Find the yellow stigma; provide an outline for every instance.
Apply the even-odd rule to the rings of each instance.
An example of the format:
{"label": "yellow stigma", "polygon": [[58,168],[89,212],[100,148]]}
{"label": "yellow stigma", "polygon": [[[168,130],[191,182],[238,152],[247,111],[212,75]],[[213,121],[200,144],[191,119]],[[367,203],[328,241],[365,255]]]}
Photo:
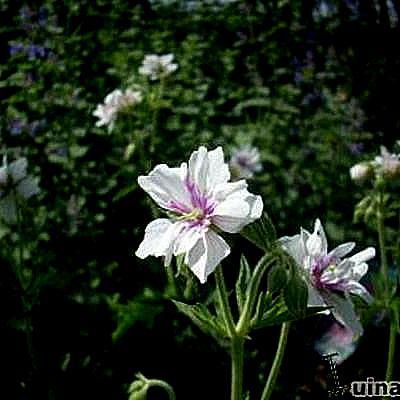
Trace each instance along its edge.
{"label": "yellow stigma", "polygon": [[204,215],[203,210],[202,210],[198,208],[194,208],[191,212],[183,214],[181,217],[181,219],[186,220],[197,220],[203,218]]}

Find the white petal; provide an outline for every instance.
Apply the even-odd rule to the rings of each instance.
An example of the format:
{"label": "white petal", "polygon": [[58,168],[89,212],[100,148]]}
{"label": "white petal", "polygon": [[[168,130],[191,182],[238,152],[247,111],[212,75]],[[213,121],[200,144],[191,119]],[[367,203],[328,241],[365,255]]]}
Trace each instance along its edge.
{"label": "white petal", "polygon": [[141,176],[137,179],[139,184],[160,207],[168,209],[171,202],[174,201],[189,207],[191,203],[190,202],[189,196],[184,183],[186,172],[186,164],[183,163],[180,168],[170,168],[164,164],[157,165],[147,176]]}
{"label": "white petal", "polygon": [[211,230],[206,231],[208,232],[203,232],[202,236],[188,253],[187,261],[190,268],[200,281],[201,283],[205,283],[209,274],[212,273],[219,263],[230,254],[230,248],[226,242],[221,237]]}
{"label": "white petal", "polygon": [[144,238],[136,252],[136,256],[142,259],[146,258],[150,255],[156,256],[156,257],[165,255],[166,245],[169,241],[165,236],[172,224],[170,220],[163,218],[157,219],[149,223],[146,228]]}
{"label": "white petal", "polygon": [[346,284],[346,291],[347,291],[362,298],[366,303],[370,304],[373,302],[373,298],[366,288],[358,282],[354,281],[351,281]]}
{"label": "white petal", "polygon": [[[308,284],[308,306],[314,306],[321,307],[326,306],[326,304],[324,300],[317,290],[312,286],[313,285]],[[327,312],[329,313],[328,309]]]}
{"label": "white petal", "polygon": [[314,232],[308,239],[306,242],[306,248],[310,255],[314,256],[327,255],[327,242],[324,230],[321,223],[318,218],[315,222]]}
{"label": "white petal", "polygon": [[353,263],[358,264],[366,262],[375,257],[375,248],[371,247],[370,247],[356,254],[349,258],[349,260],[355,262]]}
{"label": "white petal", "polygon": [[218,147],[213,150],[208,152],[209,167],[208,172],[208,183],[207,181],[208,190],[212,190],[216,186],[228,182],[230,178],[230,173],[229,169],[228,164],[225,163],[224,158],[222,147]]}
{"label": "white petal", "polygon": [[26,176],[26,171],[28,163],[26,158],[24,157],[23,157],[16,160],[9,164],[8,169],[11,176],[14,182],[18,182]]}
{"label": "white petal", "polygon": [[293,257],[297,264],[301,267],[303,267],[303,265],[304,259],[306,255],[302,241],[301,237],[299,234],[294,236],[288,237],[288,236],[280,238],[279,241],[286,252],[287,252]]}
{"label": "white petal", "polygon": [[208,158],[207,154],[207,150],[204,146],[200,146],[198,150],[192,153],[189,161],[188,168],[189,176],[191,181],[196,184],[196,185],[203,194],[207,191],[207,181],[209,166]]}
{"label": "white petal", "polygon": [[340,245],[333,250],[329,253],[329,256],[336,257],[336,258],[341,259],[351,252],[355,246],[355,243],[353,242],[349,242]]}
{"label": "white petal", "polygon": [[214,197],[216,201],[223,201],[232,196],[242,196],[242,192],[246,190],[247,188],[247,184],[245,180],[238,180],[240,181],[223,183],[216,186],[213,191]]}
{"label": "white petal", "polygon": [[234,196],[228,197],[228,199],[218,204],[214,212],[212,222],[217,226],[224,231],[232,233],[237,233],[246,225],[254,221],[262,215],[263,205],[261,197],[249,194],[246,189],[247,194],[246,197],[241,198],[238,196]]}
{"label": "white petal", "polygon": [[354,306],[350,298],[341,296],[335,293],[324,291],[323,297],[328,306],[332,306],[332,313],[337,320],[337,321],[351,329],[357,336],[361,336],[363,332],[362,326],[355,312]]}

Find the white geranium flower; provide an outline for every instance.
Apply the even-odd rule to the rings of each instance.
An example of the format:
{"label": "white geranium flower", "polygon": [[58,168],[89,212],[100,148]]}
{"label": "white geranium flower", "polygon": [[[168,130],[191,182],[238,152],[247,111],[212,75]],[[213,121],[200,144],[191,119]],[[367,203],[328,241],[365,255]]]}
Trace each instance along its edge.
{"label": "white geranium flower", "polygon": [[137,256],[143,259],[150,255],[165,257],[165,266],[169,265],[173,255],[185,254],[185,262],[202,283],[206,281],[209,274],[213,272],[216,267],[230,252],[230,248],[223,238],[218,234],[215,228],[231,233],[237,233],[246,225],[252,222],[261,216],[263,205],[261,197],[248,193],[246,181],[229,182],[230,176],[228,165],[224,161],[224,156],[221,146],[209,152],[205,147],[201,146],[197,151],[193,152],[188,163],[182,163],[180,167],[171,168],[164,164],[158,165],[146,176],[141,176],[137,179],[139,184],[159,206],[171,214],[171,218],[162,218],[154,220],[146,227],[144,239],[136,252]]}
{"label": "white geranium flower", "polygon": [[386,176],[391,178],[396,177],[400,175],[400,155],[391,153],[383,146],[381,146],[381,155],[375,157],[373,163],[377,171],[378,176]]}
{"label": "white geranium flower", "polygon": [[178,64],[172,62],[174,58],[174,54],[168,54],[159,56],[154,54],[146,55],[142,62],[142,66],[140,66],[138,71],[142,75],[148,76],[151,80],[155,80],[166,77],[172,73],[178,68]]}
{"label": "white geranium flower", "polygon": [[104,104],[98,104],[96,109],[93,113],[93,115],[100,119],[96,122],[96,126],[108,126],[109,130],[112,130],[116,119],[119,112],[142,101],[142,95],[140,91],[133,91],[130,89],[123,91],[117,89],[107,95],[104,101]]}
{"label": "white geranium flower", "polygon": [[17,215],[17,206],[18,198],[23,199],[27,199],[40,192],[37,179],[27,174],[27,167],[28,163],[25,157],[20,158],[8,164],[5,156],[3,159],[3,164],[0,168],[0,216],[8,223],[16,221]]}
{"label": "white geranium flower", "polygon": [[245,178],[245,179],[252,178],[256,172],[260,172],[262,169],[262,165],[260,161],[260,154],[258,148],[247,145],[240,148],[234,149],[233,153],[229,162],[229,165],[233,176],[238,179]]}
{"label": "white geranium flower", "polygon": [[290,237],[284,237],[280,239],[282,246],[296,261],[307,284],[309,295],[308,306],[329,306],[333,315],[337,321],[353,330],[358,335],[362,334],[362,327],[356,315],[350,294],[354,294],[359,296],[368,303],[372,302],[372,297],[358,281],[369,271],[366,262],[375,256],[375,249],[370,247],[348,258],[343,258],[354,248],[355,244],[351,242],[342,244],[329,252],[325,233],[320,221],[316,219],[314,231],[312,234],[302,228],[300,234]]}

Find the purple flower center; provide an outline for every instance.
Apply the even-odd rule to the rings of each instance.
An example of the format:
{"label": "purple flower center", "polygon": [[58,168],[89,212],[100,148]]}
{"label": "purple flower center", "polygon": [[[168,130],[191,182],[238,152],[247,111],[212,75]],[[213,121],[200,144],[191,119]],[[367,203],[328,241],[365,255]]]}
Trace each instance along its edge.
{"label": "purple flower center", "polygon": [[323,289],[336,290],[343,291],[343,284],[342,280],[332,282],[324,276],[324,272],[327,272],[330,268],[333,272],[335,270],[339,261],[337,257],[327,256],[317,257],[312,265],[311,270],[311,280],[314,286],[319,290]]}
{"label": "purple flower center", "polygon": [[179,219],[184,219],[187,223],[189,228],[200,227],[208,227],[211,223],[211,218],[216,206],[216,204],[210,196],[201,192],[198,186],[187,177],[184,183],[190,199],[190,206],[176,201],[170,201],[169,205],[169,209],[179,215]]}

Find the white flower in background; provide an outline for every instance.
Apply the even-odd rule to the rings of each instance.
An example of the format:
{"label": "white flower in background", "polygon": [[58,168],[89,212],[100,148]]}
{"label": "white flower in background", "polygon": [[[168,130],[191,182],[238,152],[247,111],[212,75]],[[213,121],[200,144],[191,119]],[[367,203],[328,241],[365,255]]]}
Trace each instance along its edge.
{"label": "white flower in background", "polygon": [[27,199],[40,192],[37,179],[27,174],[27,167],[28,163],[26,158],[22,157],[8,164],[6,157],[3,157],[3,163],[0,169],[0,216],[8,223],[17,221],[17,208],[19,199]]}
{"label": "white flower in background", "polygon": [[335,360],[336,364],[340,364],[353,354],[357,346],[358,341],[359,337],[356,336],[352,330],[335,322],[331,326],[327,332],[315,343],[315,348],[322,356],[328,354],[337,353]]}
{"label": "white flower in background", "polygon": [[381,155],[375,157],[373,163],[376,169],[378,176],[386,176],[391,178],[399,176],[400,172],[400,156],[397,154],[389,153],[385,146],[381,146]]}
{"label": "white flower in background", "polygon": [[174,54],[168,54],[159,56],[154,54],[146,55],[142,62],[142,66],[140,66],[138,71],[142,75],[148,76],[151,80],[155,80],[166,77],[172,73],[178,68],[178,64],[172,62],[174,58]]}
{"label": "white flower in background", "polygon": [[350,294],[358,295],[368,303],[372,302],[372,297],[358,281],[369,271],[366,262],[375,256],[375,249],[370,247],[348,258],[344,258],[356,246],[352,242],[341,244],[333,250],[328,252],[327,240],[321,222],[317,219],[315,223],[314,232],[310,233],[302,228],[300,234],[290,237],[284,237],[280,239],[282,246],[294,259],[301,270],[302,275],[308,286],[308,306],[326,306],[331,307],[331,312],[337,321],[351,329],[358,335],[362,335],[362,327],[356,315]]}
{"label": "white flower in background", "polygon": [[144,239],[136,252],[137,256],[143,259],[150,255],[165,257],[165,266],[169,265],[173,255],[185,254],[185,262],[202,283],[206,282],[208,276],[224,258],[230,254],[230,247],[221,236],[217,233],[215,228],[230,233],[237,233],[246,225],[252,222],[261,216],[263,205],[261,197],[248,193],[246,181],[229,182],[230,174],[228,166],[224,161],[224,156],[221,146],[209,152],[205,147],[201,146],[197,151],[193,152],[188,163],[182,163],[180,167],[171,168],[164,164],[158,165],[146,176],[141,176],[137,179],[139,184],[161,208],[169,212],[171,218],[162,218],[154,220],[146,227]]}
{"label": "white flower in background", "polygon": [[247,178],[245,179],[252,178],[256,172],[260,172],[262,169],[262,165],[260,161],[260,154],[258,148],[247,145],[239,148],[235,148],[230,159],[229,164],[232,174],[236,179]]}
{"label": "white flower in background", "polygon": [[140,91],[133,91],[129,89],[122,91],[120,89],[116,89],[105,97],[104,104],[98,104],[96,109],[92,114],[99,119],[96,123],[96,126],[108,126],[109,130],[112,130],[117,117],[118,113],[128,108],[128,107],[136,105],[142,101],[142,95]]}
{"label": "white flower in background", "polygon": [[353,181],[358,182],[362,182],[373,175],[373,170],[372,166],[368,163],[358,163],[351,167],[349,173],[350,171],[350,176]]}

